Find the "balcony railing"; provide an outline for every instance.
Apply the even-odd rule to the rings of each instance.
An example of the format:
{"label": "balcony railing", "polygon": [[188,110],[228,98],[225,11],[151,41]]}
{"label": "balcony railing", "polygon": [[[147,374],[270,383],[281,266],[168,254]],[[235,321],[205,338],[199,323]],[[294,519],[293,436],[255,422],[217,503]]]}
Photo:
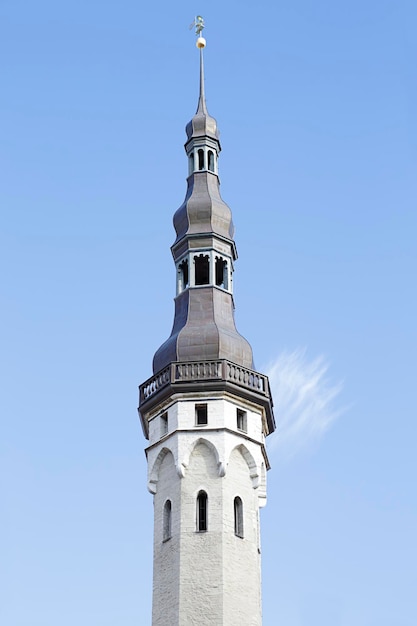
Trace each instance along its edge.
{"label": "balcony railing", "polygon": [[238,365],[226,360],[215,360],[211,361],[174,362],[143,383],[140,387],[140,406],[169,384],[189,383],[203,381],[221,381],[230,382],[237,385],[268,397],[270,397],[268,378],[264,375]]}

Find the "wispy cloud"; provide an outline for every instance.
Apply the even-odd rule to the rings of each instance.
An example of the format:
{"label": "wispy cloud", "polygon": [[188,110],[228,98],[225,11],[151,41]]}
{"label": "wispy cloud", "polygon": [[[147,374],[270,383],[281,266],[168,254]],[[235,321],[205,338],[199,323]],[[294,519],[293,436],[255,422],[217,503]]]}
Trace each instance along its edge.
{"label": "wispy cloud", "polygon": [[343,386],[342,382],[332,382],[328,375],[329,364],[325,356],[319,356],[311,360],[307,358],[307,349],[297,349],[292,352],[283,352],[278,357],[267,369],[274,401],[277,425],[277,431],[271,438],[269,442],[269,450],[279,450],[281,455],[287,459],[318,441],[345,409],[337,406],[336,400],[341,391]]}

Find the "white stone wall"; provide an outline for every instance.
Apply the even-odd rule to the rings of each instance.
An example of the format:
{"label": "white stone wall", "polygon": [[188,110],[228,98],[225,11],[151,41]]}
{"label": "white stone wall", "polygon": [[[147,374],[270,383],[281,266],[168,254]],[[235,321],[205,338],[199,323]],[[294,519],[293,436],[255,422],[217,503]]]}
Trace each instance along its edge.
{"label": "white stone wall", "polygon": [[[230,455],[226,478],[223,491],[224,509],[224,521],[225,531],[223,539],[224,552],[227,556],[223,564],[224,596],[225,600],[223,618],[223,624],[254,626],[260,626],[262,622],[261,615],[261,566],[259,544],[259,518],[258,497],[249,475],[247,464],[239,450],[235,449]],[[237,495],[241,498],[243,505],[244,538],[236,537],[234,533],[234,499]]]}
{"label": "white stone wall", "polygon": [[[266,492],[261,409],[224,394],[204,398],[197,394],[192,398],[176,398],[163,410],[168,412],[168,434],[160,438],[160,412],[156,412],[150,421],[150,446],[147,451],[149,471],[149,488],[155,495],[153,626],[261,626],[261,591],[259,537],[259,506],[263,506]],[[208,531],[198,532],[196,524],[197,495],[202,489],[208,494]],[[237,495],[242,499],[244,520],[244,538],[237,537],[234,532],[234,499]],[[168,498],[172,504],[172,538],[163,542],[163,507]],[[195,423],[195,404],[204,402],[208,404],[208,425],[199,427]],[[247,411],[247,433],[238,432],[236,418],[236,407]]]}
{"label": "white stone wall", "polygon": [[[180,548],[179,544],[180,532],[180,480],[176,473],[172,454],[168,452],[162,460],[159,471],[158,489],[154,499],[154,560],[153,583],[153,609],[152,626],[165,626],[178,624],[179,604],[179,581],[175,573],[179,571],[180,563]],[[171,539],[163,542],[163,515],[164,505],[167,499],[171,500],[172,508]]]}
{"label": "white stone wall", "polygon": [[[217,463],[213,453],[205,444],[199,443],[194,449],[185,475],[181,482],[181,510],[182,519],[180,549],[180,617],[179,624],[214,625],[223,624],[223,607],[222,566],[224,555],[222,544],[223,529],[222,524],[222,493],[221,488],[222,478],[218,476]],[[204,532],[197,532],[196,519],[196,506],[197,496],[201,489],[208,494],[208,530]]]}

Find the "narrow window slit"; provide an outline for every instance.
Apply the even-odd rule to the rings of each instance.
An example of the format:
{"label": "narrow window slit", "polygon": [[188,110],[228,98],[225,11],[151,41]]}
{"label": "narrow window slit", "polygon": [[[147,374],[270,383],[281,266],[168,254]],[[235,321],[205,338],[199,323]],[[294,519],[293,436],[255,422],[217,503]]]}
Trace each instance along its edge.
{"label": "narrow window slit", "polygon": [[242,538],[244,537],[243,520],[243,506],[241,498],[237,496],[234,500],[234,532],[236,536]]}
{"label": "narrow window slit", "polygon": [[163,518],[163,541],[166,541],[171,538],[171,526],[172,508],[171,501],[167,500],[164,505]]}
{"label": "narrow window slit", "polygon": [[200,491],[197,498],[197,531],[202,532],[207,531],[208,526],[207,517],[207,493],[203,491]]}

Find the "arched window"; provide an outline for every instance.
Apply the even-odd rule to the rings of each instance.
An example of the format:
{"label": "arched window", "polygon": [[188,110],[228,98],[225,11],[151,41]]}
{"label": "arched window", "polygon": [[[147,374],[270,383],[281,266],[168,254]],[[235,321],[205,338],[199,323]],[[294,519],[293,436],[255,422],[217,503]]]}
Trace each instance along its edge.
{"label": "arched window", "polygon": [[227,262],[220,257],[216,256],[215,263],[215,275],[216,285],[222,287],[226,290],[228,288],[227,279]]}
{"label": "arched window", "polygon": [[204,169],[204,151],[201,149],[199,149],[198,152],[198,168],[200,171]]}
{"label": "arched window", "polygon": [[189,174],[192,174],[194,170],[194,154],[190,154],[189,157]]}
{"label": "arched window", "polygon": [[185,259],[180,263],[178,267],[179,271],[179,290],[180,292],[187,288],[189,284],[189,282],[188,261]]}
{"label": "arched window", "polygon": [[243,506],[241,498],[237,496],[234,500],[234,531],[236,536],[242,538],[244,537],[243,518]]}
{"label": "arched window", "polygon": [[209,171],[213,172],[215,171],[214,164],[214,155],[213,151],[209,150],[208,153],[208,167]]}
{"label": "arched window", "polygon": [[195,271],[195,285],[209,284],[209,256],[201,254],[194,257]]}
{"label": "arched window", "polygon": [[207,531],[208,525],[207,496],[206,492],[200,491],[197,497],[197,531],[202,532]]}
{"label": "arched window", "polygon": [[163,518],[163,541],[166,541],[171,538],[171,516],[172,510],[171,501],[167,500],[164,505]]}

